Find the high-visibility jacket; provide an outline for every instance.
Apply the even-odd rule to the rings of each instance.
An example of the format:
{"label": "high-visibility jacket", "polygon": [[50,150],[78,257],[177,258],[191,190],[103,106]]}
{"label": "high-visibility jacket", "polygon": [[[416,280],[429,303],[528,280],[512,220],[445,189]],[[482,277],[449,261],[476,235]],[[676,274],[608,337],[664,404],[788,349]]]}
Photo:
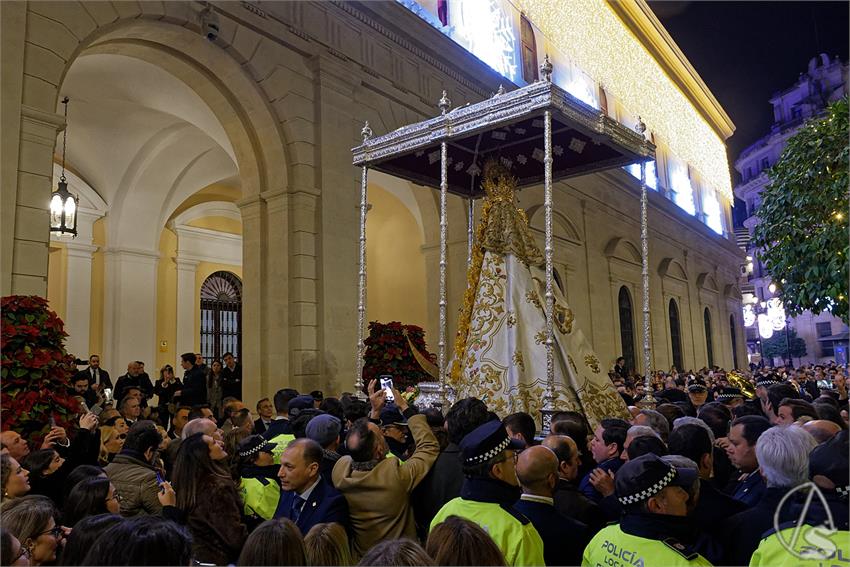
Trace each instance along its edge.
{"label": "high-visibility jacket", "polygon": [[508,565],[515,566],[544,566],[543,542],[538,532],[525,516],[509,507],[496,503],[468,500],[458,497],[446,503],[435,516],[430,525],[430,530],[450,516],[454,515],[467,519],[477,524],[487,532],[502,552]]}
{"label": "high-visibility jacket", "polygon": [[295,439],[294,434],[280,434],[268,440],[270,442],[278,444],[272,449],[272,454],[274,458],[274,464],[279,465],[281,464],[281,456],[287,447],[289,443]]}
{"label": "high-visibility jacket", "polygon": [[625,533],[618,524],[605,527],[596,534],[585,549],[582,561],[582,567],[638,567],[663,566],[668,567],[691,566],[712,566],[710,562],[698,553],[693,552],[686,546],[671,538],[663,541],[645,538]]}
{"label": "high-visibility jacket", "polygon": [[797,567],[850,566],[850,532],[842,530],[833,531],[821,526],[802,525],[794,540],[795,525],[791,523],[780,527],[779,531],[772,530],[761,541],[759,546],[753,554],[749,563],[750,567],[782,566]]}
{"label": "high-visibility jacket", "polygon": [[279,502],[281,490],[279,484],[271,479],[259,477],[260,478],[241,478],[240,491],[244,505],[244,516],[250,516],[257,515],[267,520],[272,518]]}

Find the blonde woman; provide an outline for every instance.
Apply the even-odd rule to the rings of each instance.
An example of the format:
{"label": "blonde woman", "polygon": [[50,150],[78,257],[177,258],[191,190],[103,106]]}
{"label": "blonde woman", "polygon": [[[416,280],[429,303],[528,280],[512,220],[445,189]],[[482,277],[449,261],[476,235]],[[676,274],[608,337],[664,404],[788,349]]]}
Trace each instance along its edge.
{"label": "blonde woman", "polygon": [[126,432],[120,432],[120,428],[106,425],[100,427],[101,445],[98,461],[100,465],[104,466],[112,461],[115,455],[119,453],[123,447],[126,436]]}
{"label": "blonde woman", "polygon": [[313,526],[304,538],[304,543],[308,564],[314,566],[348,566],[353,564],[350,552],[349,542],[346,531],[342,525],[337,523],[320,523]]}

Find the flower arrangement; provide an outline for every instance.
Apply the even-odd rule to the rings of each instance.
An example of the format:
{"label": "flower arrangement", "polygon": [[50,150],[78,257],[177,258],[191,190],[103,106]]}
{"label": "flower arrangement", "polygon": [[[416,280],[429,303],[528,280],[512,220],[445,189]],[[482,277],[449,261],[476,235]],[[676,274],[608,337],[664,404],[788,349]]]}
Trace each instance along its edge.
{"label": "flower arrangement", "polygon": [[363,376],[364,384],[368,384],[370,380],[385,374],[392,375],[394,387],[405,394],[408,387],[413,387],[420,382],[432,380],[431,376],[427,373],[416,359],[410,345],[416,348],[421,356],[431,359],[434,357],[428,352],[424,337],[424,329],[414,325],[405,325],[399,322],[381,323],[372,320],[369,324],[369,336],[364,341],[365,346]]}
{"label": "flower arrangement", "polygon": [[37,296],[17,296],[3,296],[0,306],[2,313],[0,317],[0,347],[2,354],[0,405],[2,412],[3,429],[12,429],[29,438],[38,446],[42,437],[49,431],[51,416],[58,426],[69,428],[80,409],[79,402],[69,394],[71,376],[76,369],[75,358],[65,351],[64,340],[67,335],[62,321],[48,306],[47,300]]}

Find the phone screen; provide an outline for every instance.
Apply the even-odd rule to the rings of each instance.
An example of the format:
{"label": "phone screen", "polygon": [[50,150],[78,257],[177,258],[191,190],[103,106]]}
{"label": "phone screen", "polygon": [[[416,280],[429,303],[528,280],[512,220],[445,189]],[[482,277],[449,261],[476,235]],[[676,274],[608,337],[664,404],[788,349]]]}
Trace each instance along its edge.
{"label": "phone screen", "polygon": [[393,384],[393,380],[391,375],[381,375],[380,380],[381,387],[386,393],[386,399],[390,402],[394,402],[394,397],[392,392]]}

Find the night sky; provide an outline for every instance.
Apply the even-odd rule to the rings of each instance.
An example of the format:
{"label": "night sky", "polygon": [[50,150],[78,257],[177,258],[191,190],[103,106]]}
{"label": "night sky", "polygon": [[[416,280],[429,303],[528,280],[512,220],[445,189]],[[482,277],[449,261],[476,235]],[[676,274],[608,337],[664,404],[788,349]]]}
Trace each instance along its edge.
{"label": "night sky", "polygon": [[[806,71],[809,60],[821,51],[847,62],[850,37],[848,30],[848,2],[781,2],[649,1],[650,6],[735,124],[735,134],[727,140],[730,168],[741,151],[768,132],[773,122],[773,112],[768,100],[773,94],[792,86],[802,72]],[[733,171],[733,183],[737,173]]]}

